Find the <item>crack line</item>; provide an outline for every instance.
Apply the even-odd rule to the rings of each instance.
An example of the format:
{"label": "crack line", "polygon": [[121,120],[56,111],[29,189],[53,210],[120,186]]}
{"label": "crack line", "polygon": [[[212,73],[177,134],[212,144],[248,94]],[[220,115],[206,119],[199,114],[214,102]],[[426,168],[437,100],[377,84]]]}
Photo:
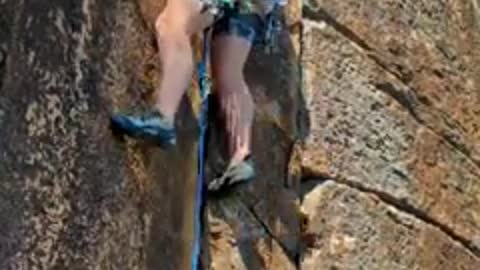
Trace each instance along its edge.
{"label": "crack line", "polygon": [[[370,59],[388,74],[389,74],[399,81],[409,91],[401,91],[397,90],[393,92],[387,89],[374,85],[376,88],[392,98],[408,111],[409,113],[416,122],[427,129],[440,138],[469,161],[474,164],[476,168],[480,169],[480,161],[473,158],[468,152],[467,147],[464,143],[458,143],[454,141],[446,134],[442,134],[423,121],[415,108],[419,103],[414,92],[409,84],[410,78],[405,78],[403,76],[392,70],[384,63],[373,49],[355,33],[337,21],[323,9],[312,10],[305,6],[302,11],[305,18],[315,21],[323,21],[334,29],[347,39],[359,47],[364,50],[364,55]],[[410,104],[404,102],[408,101]]]}
{"label": "crack line", "polygon": [[330,180],[339,184],[345,185],[360,192],[368,194],[377,198],[384,203],[393,207],[403,213],[407,214],[432,226],[438,229],[450,238],[453,242],[457,243],[466,249],[474,258],[480,259],[480,247],[478,247],[470,240],[458,234],[451,228],[437,221],[422,210],[418,209],[405,200],[399,199],[383,191],[377,190],[349,180],[345,178],[336,177],[338,178],[327,178]]}
{"label": "crack line", "polygon": [[251,207],[250,207],[242,202],[246,208],[258,222],[263,229],[264,229],[268,236],[275,240],[280,247],[283,251],[286,256],[289,257],[290,261],[294,264],[297,269],[300,269],[295,260],[288,255],[291,254],[291,253],[287,247],[277,238],[273,232],[269,227],[260,217],[255,211],[253,206]]}

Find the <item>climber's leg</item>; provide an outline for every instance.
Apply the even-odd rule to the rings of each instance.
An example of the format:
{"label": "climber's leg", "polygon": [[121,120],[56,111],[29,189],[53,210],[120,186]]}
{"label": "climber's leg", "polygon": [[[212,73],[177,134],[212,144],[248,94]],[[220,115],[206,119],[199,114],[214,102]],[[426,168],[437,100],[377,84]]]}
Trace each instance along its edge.
{"label": "climber's leg", "polygon": [[215,88],[218,93],[220,108],[225,115],[226,125],[226,129],[228,136],[230,158],[232,162],[237,163],[241,161],[250,154],[251,132],[254,110],[254,103],[248,87],[245,81],[243,73],[244,65],[250,50],[250,45],[249,41],[243,38],[231,35],[223,35],[215,38],[213,43],[212,52],[212,69]]}
{"label": "climber's leg", "polygon": [[255,175],[253,165],[250,159],[251,145],[252,126],[254,115],[254,102],[244,78],[243,72],[244,66],[249,54],[255,35],[257,20],[256,15],[249,15],[253,17],[246,18],[239,16],[227,17],[218,22],[215,29],[212,50],[212,69],[215,87],[218,92],[220,106],[226,121],[226,130],[228,135],[230,159],[229,165],[223,175],[209,183],[209,191],[216,191],[225,186],[238,182],[249,180]]}
{"label": "climber's leg", "polygon": [[200,31],[213,22],[213,17],[206,13],[201,13],[202,5],[199,0],[170,0],[167,5],[164,12],[159,16],[156,22],[157,43],[159,48],[159,55],[162,66],[163,75],[159,87],[155,93],[155,103],[156,107],[169,121],[173,122],[175,114],[182,98],[189,85],[193,71],[193,60],[192,49],[190,39],[193,34]]}
{"label": "climber's leg", "polygon": [[155,22],[157,42],[159,49],[159,57],[162,67],[162,74],[161,83],[154,93],[155,103],[155,109],[143,115],[137,116],[132,116],[121,114],[116,115],[112,117],[112,123],[114,128],[132,137],[151,140],[160,145],[171,145],[175,144],[175,140],[174,117],[180,102],[190,82],[193,70],[193,59],[190,39],[193,34],[201,30],[213,21],[213,17],[208,13],[202,13],[202,3],[198,0],[172,0],[167,2],[166,6]]}

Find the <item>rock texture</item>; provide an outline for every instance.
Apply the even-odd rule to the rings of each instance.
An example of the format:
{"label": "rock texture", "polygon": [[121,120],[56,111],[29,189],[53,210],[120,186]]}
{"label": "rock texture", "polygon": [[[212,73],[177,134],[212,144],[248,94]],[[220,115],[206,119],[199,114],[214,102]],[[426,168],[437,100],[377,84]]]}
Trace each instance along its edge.
{"label": "rock texture", "polygon": [[[480,205],[479,189],[480,181],[480,169],[478,157],[480,113],[478,104],[480,97],[478,74],[479,55],[478,50],[479,40],[475,9],[476,3],[464,1],[324,1],[311,1],[304,11],[302,61],[305,99],[310,112],[310,131],[302,147],[301,164],[304,179],[331,178],[347,187],[335,187],[330,184],[320,189],[320,194],[352,193],[352,202],[336,205],[337,199],[316,198],[320,204],[328,203],[331,207],[318,205],[311,209],[311,201],[305,203],[314,220],[307,230],[320,238],[301,261],[305,269],[386,269],[466,269],[479,267]],[[363,203],[360,193],[372,195],[402,215],[372,209]],[[387,223],[388,215],[394,215],[398,222],[412,224],[407,236],[394,224]],[[363,240],[368,229],[371,234],[379,235],[379,239]],[[342,247],[333,251],[327,249],[338,244]],[[384,234],[386,227],[391,228],[391,235]],[[343,215],[343,207],[350,208]],[[351,229],[346,229],[347,223],[351,223]],[[400,247],[391,247],[397,241]]]}
{"label": "rock texture", "polygon": [[[108,128],[109,115],[115,110],[140,110],[155,83],[156,62],[151,32],[147,31],[138,4],[132,1],[85,1],[50,1],[46,4],[35,1],[1,1],[0,46],[1,50],[0,137],[1,160],[0,165],[0,269],[156,269],[161,262],[162,269],[188,269],[183,266],[191,235],[186,216],[190,219],[192,207],[177,198],[192,198],[195,178],[195,156],[191,155],[195,148],[195,122],[187,101],[182,108],[182,118],[178,124],[182,133],[182,144],[166,159],[165,154],[153,148],[130,141],[123,142],[114,138]],[[173,169],[181,165],[183,170]]]}
{"label": "rock texture", "polygon": [[329,180],[324,183],[318,185],[307,194],[303,203],[306,213],[313,217],[308,224],[309,229],[304,238],[309,250],[302,261],[302,269],[397,269],[478,269],[479,260],[472,254],[466,251],[464,247],[439,229],[417,218],[398,209],[374,194],[366,192]]}
{"label": "rock texture", "polygon": [[[250,185],[240,187],[225,196],[209,198],[205,214],[205,229],[202,261],[205,269],[414,269],[425,270],[480,269],[480,76],[480,3],[475,0],[426,1],[292,0],[285,10],[285,28],[281,35],[280,51],[267,55],[261,47],[255,48],[246,68],[246,76],[257,105],[254,132],[254,157],[259,175]],[[165,3],[157,0],[89,0],[48,2],[0,0],[0,234],[0,269],[189,269],[193,227],[193,204],[195,195],[198,97],[194,84],[178,115],[179,147],[166,152],[142,143],[114,137],[108,129],[108,116],[118,110],[140,111],[147,105],[152,91],[158,83],[159,71],[152,22]],[[221,126],[213,105],[207,174],[211,177],[225,165]]]}

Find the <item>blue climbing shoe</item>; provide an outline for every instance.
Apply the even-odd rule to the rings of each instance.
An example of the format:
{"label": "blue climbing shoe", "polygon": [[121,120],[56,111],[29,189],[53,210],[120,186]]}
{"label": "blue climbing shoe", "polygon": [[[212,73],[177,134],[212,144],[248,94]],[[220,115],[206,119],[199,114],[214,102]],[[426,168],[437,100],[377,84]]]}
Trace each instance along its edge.
{"label": "blue climbing shoe", "polygon": [[118,114],[111,117],[112,128],[116,131],[136,139],[142,139],[153,143],[162,147],[174,146],[176,143],[176,134],[174,125],[166,120],[160,112],[156,111],[151,111],[139,116],[131,116],[122,114]]}
{"label": "blue climbing shoe", "polygon": [[230,163],[223,174],[219,177],[211,181],[208,185],[208,191],[215,193],[222,191],[230,187],[237,186],[235,185],[246,183],[253,179],[255,175],[255,171],[253,162],[251,158],[247,157],[246,159],[240,162],[234,164]]}

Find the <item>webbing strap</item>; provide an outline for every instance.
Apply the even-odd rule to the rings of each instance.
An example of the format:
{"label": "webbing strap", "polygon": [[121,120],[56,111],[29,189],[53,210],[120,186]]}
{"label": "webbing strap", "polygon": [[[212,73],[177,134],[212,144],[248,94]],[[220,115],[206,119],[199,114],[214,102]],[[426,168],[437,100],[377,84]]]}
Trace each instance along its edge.
{"label": "webbing strap", "polygon": [[208,61],[210,53],[210,41],[211,29],[209,28],[204,31],[203,41],[202,58],[198,66],[198,78],[201,103],[199,125],[200,132],[198,145],[198,175],[196,189],[196,193],[194,213],[194,239],[191,262],[192,270],[199,270],[200,268],[202,239],[203,211],[205,204],[205,180],[204,182],[205,174],[205,156],[206,134],[208,126],[208,101],[210,93],[210,82],[208,74]]}

